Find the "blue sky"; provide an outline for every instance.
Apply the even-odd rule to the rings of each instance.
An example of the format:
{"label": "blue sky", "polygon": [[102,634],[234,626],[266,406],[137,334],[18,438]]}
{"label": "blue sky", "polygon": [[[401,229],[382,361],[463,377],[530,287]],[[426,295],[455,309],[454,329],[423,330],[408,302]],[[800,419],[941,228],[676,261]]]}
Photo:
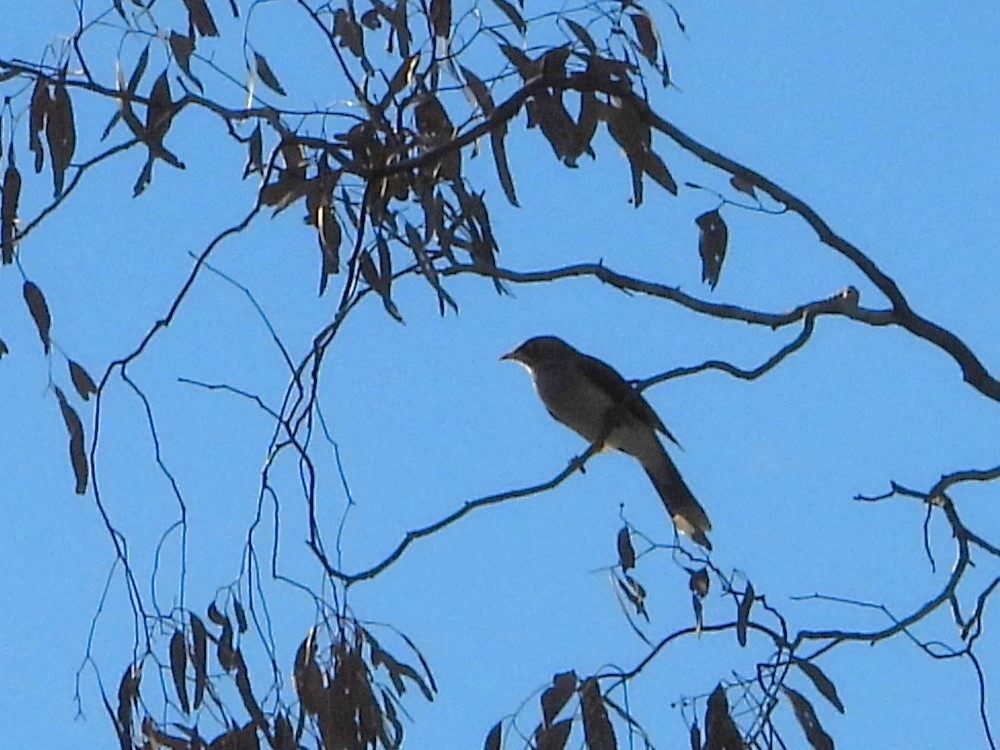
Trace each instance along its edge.
{"label": "blue sky", "polygon": [[[1000,367],[994,206],[999,176],[1000,10],[991,3],[929,4],[714,2],[679,5],[688,33],[679,35],[656,6],[677,89],[655,93],[657,110],[696,139],[756,169],[803,199],[899,283],[915,309],[961,336],[989,367]],[[924,507],[911,499],[860,505],[853,496],[885,492],[891,479],[923,491],[947,471],[995,466],[996,406],[969,389],[947,356],[902,332],[824,318],[806,348],[752,384],[713,373],[665,382],[645,394],[686,449],[675,460],[713,519],[714,562],[783,608],[794,628],[872,629],[888,623],[874,610],[793,598],[820,593],[882,604],[901,615],[939,591],[954,559],[954,546],[940,517],[929,526],[938,572],[931,572],[923,548]],[[373,298],[354,312],[330,350],[321,388],[323,406],[354,501],[344,533],[344,567],[355,571],[379,561],[409,529],[426,525],[471,499],[549,479],[586,446],[544,413],[523,371],[496,359],[531,334],[555,333],[635,379],[717,358],[748,368],[760,363],[797,334],[702,318],[661,300],[628,295],[590,280],[519,286],[500,298],[486,281],[464,277],[449,280],[461,313],[440,318],[431,290],[417,280],[396,288],[402,327]],[[630,667],[647,653],[619,610],[606,568],[614,563],[620,503],[630,522],[661,542],[672,537],[660,504],[639,468],[623,456],[600,456],[553,492],[476,512],[454,527],[417,544],[383,577],[350,590],[355,615],[405,631],[429,658],[442,691],[433,705],[411,696],[410,746],[480,746],[487,731],[559,671]],[[0,535],[0,678],[11,746],[107,745],[115,741],[89,668],[82,673],[82,718],[73,699],[75,676],[114,556],[92,497],[74,497],[64,429],[47,378],[68,388],[63,356],[45,357],[21,298],[22,276],[7,266],[0,274],[0,334],[12,351],[0,364],[5,419],[0,424],[7,518]],[[523,209],[507,208],[485,151],[471,169],[492,202],[503,267],[525,271],[598,260],[700,297],[778,312],[856,285],[863,305],[882,306],[878,293],[795,218],[727,210],[729,254],[716,291],[701,285],[694,216],[716,206],[711,195],[687,188],[675,199],[650,185],[642,208],[629,207],[628,166],[608,137],[597,141],[598,158],[566,170],[521,119],[507,141]],[[189,165],[183,173],[159,165],[148,193],[133,201],[130,189],[144,157],[136,152],[100,168],[22,247],[22,268],[49,298],[56,343],[97,377],[164,314],[198,251],[253,206],[255,184],[237,182],[245,156],[210,119],[195,115],[179,123],[168,139]],[[179,378],[231,384],[277,405],[288,378],[278,352],[245,296],[210,273],[199,281],[177,318],[130,371],[153,405],[164,459],[183,490],[189,514],[184,605],[202,613],[218,588],[236,580],[272,425],[246,401],[180,383]],[[903,637],[884,644],[839,647],[818,663],[835,682],[848,712],[840,717],[800,680],[839,747],[985,747],[973,670],[967,661],[933,661]],[[222,244],[212,263],[252,289],[291,352],[301,357],[336,305],[336,292],[316,300],[316,240],[294,208]],[[116,377],[105,395],[98,477],[110,515],[128,537],[137,576],[147,596],[155,546],[177,515],[177,501],[156,465],[141,401]],[[675,700],[707,693],[734,669],[746,675],[769,651],[762,641],[743,650],[728,633],[685,642],[661,656],[628,693],[633,709],[665,747],[681,743],[686,730]],[[35,60],[42,46],[73,29],[71,3],[12,2],[0,35],[1,54]],[[328,64],[322,45],[283,44],[298,26],[281,26],[284,3],[259,4],[251,36],[287,81],[309,93],[306,65]],[[636,574],[650,592],[651,640],[691,623],[687,576],[661,552],[642,560]],[[131,655],[132,616],[119,574],[95,630],[94,656],[112,690]],[[282,464],[281,568],[315,587],[322,581],[308,554],[294,465]],[[270,583],[268,603],[285,668],[314,616],[312,603],[290,587]],[[993,486],[954,490],[964,521],[988,540],[998,538]],[[322,455],[321,518],[331,540],[345,502],[331,446]],[[677,178],[725,190],[726,179],[659,139],[654,143]],[[165,611],[178,604],[180,534],[163,544],[156,596]],[[13,132],[25,176],[24,211],[33,217],[50,197],[50,177],[29,175],[24,122]],[[111,110],[79,103],[80,154],[90,154]],[[996,575],[995,562],[983,556],[958,593],[965,609]],[[946,611],[916,628],[917,637],[958,643]],[[706,603],[706,620],[723,623],[735,608],[715,590]],[[986,666],[998,660],[989,616],[978,653]],[[101,59],[95,73],[112,82],[112,61]],[[529,706],[519,724],[530,732],[538,713]],[[92,406],[80,411],[90,435]]]}

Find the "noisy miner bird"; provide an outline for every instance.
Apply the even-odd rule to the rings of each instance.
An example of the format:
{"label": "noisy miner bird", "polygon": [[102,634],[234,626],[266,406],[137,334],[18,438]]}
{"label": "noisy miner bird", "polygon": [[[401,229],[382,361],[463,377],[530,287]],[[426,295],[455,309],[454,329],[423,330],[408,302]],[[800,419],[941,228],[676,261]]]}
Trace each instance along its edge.
{"label": "noisy miner bird", "polygon": [[704,510],[695,498],[656,435],[657,430],[673,442],[677,442],[645,399],[615,370],[605,362],[580,352],[555,336],[538,336],[530,339],[500,359],[519,362],[530,372],[538,395],[552,416],[590,442],[619,450],[637,459],[645,470],[661,498],[677,529],[708,550],[713,549],[705,533],[711,530],[711,524]]}

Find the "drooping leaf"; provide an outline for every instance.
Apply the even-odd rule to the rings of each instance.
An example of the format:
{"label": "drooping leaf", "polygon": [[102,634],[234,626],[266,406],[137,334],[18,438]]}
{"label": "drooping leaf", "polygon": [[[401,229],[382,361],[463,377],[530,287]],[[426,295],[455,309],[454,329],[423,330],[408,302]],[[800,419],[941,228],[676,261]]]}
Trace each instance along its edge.
{"label": "drooping leaf", "polygon": [[[507,133],[506,124],[500,124],[490,131],[490,144],[499,180],[509,202],[515,207],[519,206],[512,176],[507,159],[504,139]],[[490,118],[495,110],[495,105],[492,96],[483,81],[469,69],[462,67],[461,71],[468,87],[485,117]]]}
{"label": "drooping leaf", "polygon": [[248,622],[245,611],[238,599],[233,598],[233,605],[236,616],[238,629],[241,634],[247,632],[248,628]]}
{"label": "drooping leaf", "polygon": [[126,88],[127,93],[131,95],[136,93],[139,84],[148,64],[149,54],[149,45],[147,44],[137,61],[136,66],[128,81]]}
{"label": "drooping leaf", "polygon": [[562,18],[574,34],[589,52],[592,56],[597,54],[597,47],[593,39],[583,26],[569,18]]}
{"label": "drooping leaf", "polygon": [[642,165],[645,172],[647,174],[662,187],[675,196],[678,192],[678,187],[676,182],[661,158],[650,149],[645,152],[645,158]]}
{"label": "drooping leaf", "polygon": [[710,285],[713,291],[718,282],[727,249],[728,237],[728,229],[718,209],[703,213],[696,218],[696,223],[700,230],[699,243],[699,251],[702,262],[702,280]]}
{"label": "drooping leaf", "polygon": [[619,531],[617,538],[617,546],[619,558],[619,562],[624,572],[635,567],[635,551],[632,544],[630,535],[627,525]]}
{"label": "drooping leaf", "polygon": [[192,663],[195,674],[195,689],[192,707],[196,710],[201,706],[208,678],[207,667],[207,632],[203,622],[195,615],[191,613],[190,617],[192,636]]}
{"label": "drooping leaf", "polygon": [[536,734],[536,739],[535,746],[536,750],[563,750],[565,747],[572,729],[572,719],[565,719],[550,726],[541,726]]}
{"label": "drooping leaf", "polygon": [[322,255],[322,267],[319,290],[320,296],[324,293],[329,277],[338,273],[340,269],[339,249],[342,239],[342,233],[341,228],[331,207],[327,205],[322,205],[318,212],[317,228],[320,247]]}
{"label": "drooping leaf", "polygon": [[729,712],[729,707],[724,688],[720,683],[709,696],[705,719],[705,739],[704,750],[744,750],[745,745],[740,732]]}
{"label": "drooping leaf", "polygon": [[191,67],[191,58],[195,48],[195,42],[196,38],[194,35],[188,36],[182,35],[172,31],[169,38],[169,45],[174,57],[184,74],[195,84],[199,91],[204,91],[203,87],[200,81],[193,73]]}
{"label": "drooping leaf", "polygon": [[51,316],[44,296],[40,289],[32,281],[25,281],[23,285],[23,296],[34,321],[46,354],[50,353],[51,343],[50,336]]}
{"label": "drooping leaf", "polygon": [[578,139],[576,125],[568,113],[560,97],[546,94],[540,94],[530,100],[528,106],[529,120],[538,125],[557,157],[569,166],[575,166],[572,159]]}
{"label": "drooping leaf", "polygon": [[578,681],[576,673],[572,671],[558,673],[553,676],[552,686],[543,691],[540,699],[543,719],[543,727],[551,726],[555,718],[567,703],[576,689]]}
{"label": "drooping leaf", "polygon": [[0,338],[0,359],[2,359],[4,355],[8,354],[9,350],[5,342]]}
{"label": "drooping leaf", "polygon": [[701,735],[701,731],[699,726],[696,722],[692,724],[690,731],[690,744],[691,750],[702,750]]}
{"label": "drooping leaf", "polygon": [[740,175],[734,175],[730,180],[730,185],[735,189],[756,199],[755,189],[753,183]]}
{"label": "drooping leaf", "polygon": [[286,96],[286,92],[281,85],[277,77],[264,56],[254,50],[255,70],[261,81],[273,91],[282,96]]}
{"label": "drooping leaf", "polygon": [[488,734],[484,743],[484,750],[500,750],[502,738],[502,722],[497,722],[491,729]]}
{"label": "drooping leaf", "polygon": [[582,683],[580,689],[580,700],[582,712],[586,744],[589,750],[617,750],[617,741],[596,678],[590,677]]}
{"label": "drooping leaf", "polygon": [[263,146],[261,129],[259,121],[248,140],[248,160],[243,173],[243,179],[253,173],[263,174],[264,169],[263,158]]}
{"label": "drooping leaf", "polygon": [[223,630],[218,639],[216,653],[217,658],[220,664],[227,673],[232,672],[237,666],[237,661],[238,653],[233,645],[233,629],[231,623],[227,620],[223,626]]}
{"label": "drooping leaf", "polygon": [[36,173],[40,172],[44,163],[44,152],[39,135],[45,130],[46,117],[52,101],[49,91],[49,82],[46,77],[40,75],[36,80],[32,95],[29,112],[29,148],[35,154],[34,167]]}
{"label": "drooping leaf", "polygon": [[843,704],[838,695],[837,690],[834,684],[818,666],[809,661],[797,658],[792,660],[794,664],[800,668],[811,681],[816,688],[842,715],[845,711]]}
{"label": "drooping leaf", "polygon": [[499,44],[500,50],[510,62],[514,65],[522,79],[526,81],[541,73],[541,64],[537,61],[532,60],[520,49],[507,44]]}
{"label": "drooping leaf", "polygon": [[190,706],[187,693],[186,678],[187,650],[183,631],[179,629],[173,633],[170,641],[169,650],[171,673],[176,693],[182,709],[185,714],[190,713]]}
{"label": "drooping leaf", "polygon": [[0,217],[2,221],[0,225],[0,250],[2,250],[2,261],[4,265],[13,263],[16,234],[16,223],[21,184],[21,176],[13,161],[13,149],[11,148],[8,156],[9,162],[4,174],[2,193],[0,197]]}
{"label": "drooping leaf", "polygon": [[815,750],[834,750],[834,744],[832,739],[825,731],[819,721],[811,704],[804,696],[792,689],[782,686],[783,691],[791,703],[796,718],[804,731],[807,740]]}
{"label": "drooping leaf", "polygon": [[210,621],[219,626],[224,626],[229,623],[228,618],[219,611],[214,602],[212,602],[207,609],[207,615]]}
{"label": "drooping leaf", "polygon": [[696,633],[700,634],[704,623],[703,622],[704,606],[700,597],[696,594],[692,594],[692,606],[695,618]]}
{"label": "drooping leaf", "polygon": [[353,12],[340,8],[334,13],[334,35],[340,39],[340,46],[346,48],[357,58],[363,58],[364,53],[362,28],[355,19]]}
{"label": "drooping leaf", "polygon": [[520,12],[507,0],[493,0],[494,4],[500,9],[515,26],[523,37],[527,31],[527,26]]}
{"label": "drooping leaf", "polygon": [[692,592],[700,598],[704,598],[709,593],[710,581],[706,567],[696,571],[689,569],[689,587]]}
{"label": "drooping leaf", "polygon": [[[118,705],[116,713],[116,717],[120,734],[120,738],[124,741],[131,737],[131,728],[134,708],[138,705],[140,683],[142,671],[141,666],[130,665],[125,671],[121,679],[117,695],[118,699]],[[131,748],[131,742],[126,746]]]}
{"label": "drooping leaf", "polygon": [[634,26],[639,44],[639,49],[641,53],[652,66],[656,64],[659,46],[656,31],[652,20],[647,13],[641,11],[636,13],[630,13],[629,17]]}
{"label": "drooping leaf", "polygon": [[62,194],[66,170],[71,162],[76,147],[76,132],[72,104],[64,81],[60,79],[55,83],[53,96],[47,110],[45,131],[52,164],[54,188],[54,194],[57,198]]}
{"label": "drooping leaf", "polygon": [[315,660],[316,645],[315,640],[315,632],[313,628],[300,645],[296,655],[293,673],[296,691],[304,711],[310,714],[318,714],[323,710],[326,704],[326,692],[322,673]]}
{"label": "drooping leaf", "polygon": [[419,55],[412,55],[404,59],[390,80],[385,98],[381,106],[382,110],[396,96],[410,87],[413,83],[413,77],[418,65],[420,57]]}
{"label": "drooping leaf", "polygon": [[646,591],[637,580],[625,573],[624,574],[624,579],[616,579],[620,590],[634,607],[638,616],[643,616],[648,622],[649,618],[645,605]]}
{"label": "drooping leaf", "polygon": [[631,103],[627,100],[615,100],[604,110],[609,133],[623,150],[629,162],[632,181],[633,203],[635,207],[641,206],[643,199],[643,190],[642,177],[651,140],[650,128],[640,117]]}
{"label": "drooping leaf", "polygon": [[452,13],[451,0],[431,0],[429,14],[431,23],[435,36],[443,39],[447,39],[451,33],[452,17]]}
{"label": "drooping leaf", "polygon": [[207,37],[218,37],[218,30],[207,4],[207,0],[183,0],[189,14],[189,22],[197,31],[200,36]]}
{"label": "drooping leaf", "polygon": [[740,646],[746,646],[747,640],[747,627],[752,606],[755,600],[755,593],[752,584],[748,581],[745,591],[738,608],[737,627],[737,636]]}
{"label": "drooping leaf", "polygon": [[72,360],[68,360],[71,379],[77,392],[85,401],[89,399],[89,395],[97,393],[97,386],[84,368],[76,362]]}
{"label": "drooping leaf", "polygon": [[58,400],[62,416],[70,438],[69,447],[71,462],[76,482],[76,494],[85,494],[87,489],[89,469],[85,451],[83,426],[79,416],[69,403],[61,389],[54,387],[54,391]]}

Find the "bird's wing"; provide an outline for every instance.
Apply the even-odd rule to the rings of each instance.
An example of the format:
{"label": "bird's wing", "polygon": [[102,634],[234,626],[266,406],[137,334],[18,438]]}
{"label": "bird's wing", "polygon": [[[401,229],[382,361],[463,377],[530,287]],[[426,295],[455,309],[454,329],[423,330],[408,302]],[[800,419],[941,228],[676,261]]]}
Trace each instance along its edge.
{"label": "bird's wing", "polygon": [[645,398],[622,377],[618,372],[601,360],[580,354],[580,367],[591,380],[617,404],[626,403],[625,412],[663,434],[675,444],[680,445],[676,438],[671,434]]}

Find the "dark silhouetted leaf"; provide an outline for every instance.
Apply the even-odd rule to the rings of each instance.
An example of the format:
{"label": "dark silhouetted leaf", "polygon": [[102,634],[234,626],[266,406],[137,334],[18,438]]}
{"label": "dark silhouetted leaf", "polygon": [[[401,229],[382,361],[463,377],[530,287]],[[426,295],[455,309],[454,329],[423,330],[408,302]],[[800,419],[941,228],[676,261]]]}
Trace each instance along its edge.
{"label": "dark silhouetted leaf", "polygon": [[643,199],[642,177],[647,159],[651,137],[649,126],[643,122],[633,106],[626,100],[615,100],[604,110],[609,132],[625,153],[629,161],[632,180],[633,195],[632,202],[635,207],[641,206]]}
{"label": "dark silhouetted leaf", "polygon": [[[131,736],[131,728],[134,708],[138,705],[139,689],[141,678],[141,666],[130,665],[126,670],[121,679],[117,695],[118,699],[118,705],[116,715],[119,727],[119,735],[124,741]],[[132,748],[130,740],[125,747]]]}
{"label": "dark silhouetted leaf", "polygon": [[635,29],[639,44],[639,48],[641,53],[651,65],[655,65],[659,48],[656,32],[651,18],[644,12],[628,14],[633,24]]}
{"label": "dark silhouetted leaf", "polygon": [[219,626],[225,626],[229,623],[228,619],[219,611],[214,602],[211,602],[207,610],[207,615],[210,621]]}
{"label": "dark silhouetted leaf", "polygon": [[728,229],[717,208],[711,211],[704,213],[696,218],[696,223],[700,229],[699,250],[702,262],[702,280],[708,283],[713,291],[718,282],[727,249],[728,237]]}
{"label": "dark silhouetted leaf", "polygon": [[801,659],[792,659],[793,663],[801,669],[812,682],[818,691],[841,713],[845,712],[844,707],[837,693],[836,687],[820,668],[811,662]]}
{"label": "dark silhouetted leaf", "polygon": [[540,727],[536,735],[536,741],[535,746],[536,750],[561,750],[565,747],[572,728],[572,719],[565,719],[550,726],[544,727]]}
{"label": "dark silhouetted leaf", "polygon": [[0,338],[0,359],[2,359],[4,355],[8,354],[9,350],[7,346],[4,341]]}
{"label": "dark silhouetted leaf", "polygon": [[834,750],[834,744],[832,739],[825,731],[821,725],[810,702],[799,693],[782,685],[782,689],[790,701],[796,718],[800,724],[810,745],[817,750]]}
{"label": "dark silhouetted leaf", "polygon": [[638,615],[643,616],[648,622],[649,618],[644,602],[646,595],[645,589],[632,577],[625,573],[624,580],[620,579],[616,579],[620,590],[634,607]]}
{"label": "dark silhouetted leaf", "polygon": [[0,249],[2,249],[2,261],[4,265],[13,263],[16,234],[16,222],[21,185],[21,176],[12,159],[13,154],[12,147],[9,152],[9,163],[5,171],[2,190],[2,200],[0,200],[0,216],[2,220],[0,227]]}
{"label": "dark silhouetted leaf", "polygon": [[675,196],[678,192],[678,186],[668,169],[659,156],[650,149],[645,154],[645,158],[643,162],[643,169],[650,177],[662,187]]}
{"label": "dark silhouetted leaf", "polygon": [[77,494],[85,494],[88,482],[89,468],[85,452],[83,427],[78,415],[68,402],[63,392],[58,387],[54,387],[64,422],[70,437],[69,448],[71,461],[76,481],[76,486],[75,490]]}
{"label": "dark silhouetted leaf", "polygon": [[549,142],[556,156],[570,166],[575,166],[572,160],[578,140],[576,125],[566,110],[561,98],[545,94],[539,94],[528,103],[529,119],[540,126],[542,133]]}
{"label": "dark silhouetted leaf", "polygon": [[700,633],[703,626],[703,604],[701,598],[696,594],[692,594],[692,605],[695,618],[695,623],[697,632]]}
{"label": "dark silhouetted leaf", "polygon": [[691,725],[690,734],[690,744],[691,750],[702,750],[701,733],[700,728],[697,723]]}
{"label": "dark silhouetted leaf", "polygon": [[214,37],[218,36],[218,30],[207,4],[206,0],[184,0],[184,4],[188,10],[190,23],[197,31],[200,36],[207,37]]}
{"label": "dark silhouetted leaf", "polygon": [[191,613],[190,618],[192,637],[192,663],[195,674],[195,689],[192,707],[196,710],[201,706],[208,678],[207,667],[207,631],[202,621],[195,615]]}
{"label": "dark silhouetted leaf", "polygon": [[710,581],[706,567],[696,571],[689,570],[689,587],[692,592],[700,598],[704,598],[709,593]]}
{"label": "dark silhouetted leaf", "polygon": [[340,46],[346,48],[356,57],[360,58],[364,57],[363,36],[363,30],[354,17],[353,12],[340,8],[334,13],[334,35],[340,39]]}
{"label": "dark silhouetted leaf", "polygon": [[292,727],[287,717],[284,713],[279,713],[274,720],[274,750],[297,750],[297,745]]}
{"label": "dark silhouetted leaf", "polygon": [[44,76],[39,76],[36,80],[31,99],[29,114],[29,148],[35,154],[34,167],[36,173],[40,172],[44,163],[44,152],[39,135],[44,131],[47,114],[52,101],[49,91],[49,80]]}
{"label": "dark silhouetted leaf", "polygon": [[281,85],[272,69],[264,56],[254,50],[255,69],[257,74],[262,82],[272,90],[282,96],[286,96],[286,92]]}
{"label": "dark silhouetted leaf", "polygon": [[[519,206],[512,177],[507,160],[504,139],[507,132],[506,124],[499,124],[490,131],[490,143],[498,175],[501,185],[508,200],[515,207]],[[469,69],[462,67],[462,73],[468,87],[485,117],[490,118],[496,108],[492,97],[484,82]]]}
{"label": "dark silhouetted leaf", "polygon": [[484,743],[484,750],[500,750],[502,742],[502,722],[497,722],[490,730]]}
{"label": "dark silhouetted leaf", "polygon": [[523,37],[527,31],[527,26],[519,11],[507,0],[493,0],[494,4],[500,9],[515,26]]}
{"label": "dark silhouetted leaf", "polygon": [[619,562],[623,570],[626,571],[635,567],[635,552],[631,540],[629,531],[627,527],[623,527],[619,532],[617,538],[617,546],[619,558]]}
{"label": "dark silhouetted leaf", "polygon": [[90,376],[82,366],[72,360],[68,360],[68,364],[71,378],[75,389],[84,400],[89,400],[89,395],[97,393],[96,385]]}
{"label": "dark silhouetted leaf", "polygon": [[23,295],[35,324],[46,354],[50,353],[51,343],[50,336],[51,316],[44,296],[40,289],[31,281],[25,281],[23,285]]}
{"label": "dark silhouetted leaf", "polygon": [[394,74],[389,83],[385,101],[382,106],[383,109],[392,98],[396,96],[411,86],[413,82],[413,76],[419,62],[419,55],[413,55],[404,59]]}
{"label": "dark silhouetted leaf", "polygon": [[737,633],[738,641],[741,646],[746,646],[747,640],[747,627],[752,606],[755,600],[755,593],[752,585],[748,580],[744,595],[739,603],[737,622]]}
{"label": "dark silhouetted leaf", "polygon": [[185,36],[172,31],[169,38],[169,43],[173,56],[184,73],[197,87],[199,91],[203,91],[203,87],[200,81],[193,73],[190,66],[191,61],[191,57],[195,49],[195,36]]}
{"label": "dark silhouetted leaf", "polygon": [[360,19],[361,25],[370,30],[377,30],[381,25],[380,15],[378,9],[373,8],[363,13]]}
{"label": "dark silhouetted leaf", "polygon": [[580,700],[582,711],[586,744],[589,750],[616,750],[617,743],[596,678],[590,677],[582,683],[580,689]]}
{"label": "dark silhouetted leaf", "polygon": [[237,667],[238,663],[237,659],[238,653],[233,646],[233,630],[230,623],[227,619],[223,626],[223,630],[218,639],[216,652],[217,658],[220,664],[227,673],[232,671]]}
{"label": "dark silhouetted leaf", "polygon": [[739,175],[735,175],[730,180],[730,184],[733,188],[750,196],[751,197],[756,198],[755,190],[753,184],[745,178]]}
{"label": "dark silhouetted leaf", "polygon": [[537,61],[532,61],[521,49],[505,44],[499,45],[501,51],[514,66],[518,71],[523,80],[527,80],[541,73],[541,64]]}
{"label": "dark silhouetted leaf", "polygon": [[130,95],[135,93],[138,89],[139,84],[148,64],[149,54],[149,46],[148,43],[138,58],[136,66],[127,84],[126,90]]}
{"label": "dark silhouetted leaf", "polygon": [[709,696],[705,719],[705,739],[704,750],[744,750],[745,746],[738,728],[729,713],[729,707],[724,688],[719,684]]}
{"label": "dark silhouetted leaf", "polygon": [[65,172],[72,159],[76,144],[76,132],[72,104],[64,82],[60,80],[55,83],[53,97],[48,107],[45,130],[52,164],[54,188],[54,195],[58,198],[62,193],[64,184]]}
{"label": "dark silhouetted leaf", "polygon": [[303,641],[297,651],[293,671],[296,691],[304,711],[311,714],[318,714],[323,710],[326,704],[326,696],[323,676],[315,660],[315,630],[310,630],[309,634]]}
{"label": "dark silhouetted leaf", "polygon": [[238,629],[240,633],[246,633],[248,629],[248,623],[245,611],[238,599],[233,598],[233,603],[234,609],[236,616]]}
{"label": "dark silhouetted leaf", "polygon": [[326,204],[319,208],[317,225],[319,241],[323,259],[319,291],[321,296],[324,292],[330,275],[339,273],[340,262],[339,257],[339,249],[342,239],[342,233],[341,228],[331,207]]}
{"label": "dark silhouetted leaf", "polygon": [[176,630],[171,638],[169,649],[171,673],[177,695],[182,709],[185,714],[190,713],[190,706],[187,693],[186,678],[187,651],[183,630]]}
{"label": "dark silhouetted leaf", "polygon": [[263,148],[261,128],[259,123],[258,123],[248,140],[248,160],[243,175],[243,180],[252,173],[263,174],[264,167],[263,160]]}
{"label": "dark silhouetted leaf", "polygon": [[552,687],[548,688],[542,693],[540,701],[541,703],[544,727],[552,726],[553,721],[572,696],[577,686],[578,678],[574,671],[558,673],[553,676]]}
{"label": "dark silhouetted leaf", "polygon": [[583,26],[567,17],[563,19],[574,34],[589,52],[592,56],[597,54],[597,48],[595,43],[591,36]]}
{"label": "dark silhouetted leaf", "polygon": [[432,27],[436,36],[446,40],[451,33],[452,13],[451,0],[431,0],[429,14]]}

